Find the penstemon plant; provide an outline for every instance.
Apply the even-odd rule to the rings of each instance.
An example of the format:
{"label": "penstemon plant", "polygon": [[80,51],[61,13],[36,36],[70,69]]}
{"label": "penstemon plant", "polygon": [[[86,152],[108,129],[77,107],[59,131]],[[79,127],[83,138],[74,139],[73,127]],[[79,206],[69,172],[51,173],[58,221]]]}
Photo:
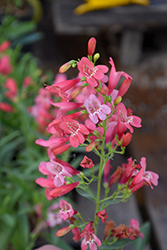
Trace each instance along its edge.
{"label": "penstemon plant", "polygon": [[[144,185],[150,186],[154,185],[157,186],[159,176],[155,173],[151,171],[146,171],[146,158],[142,157],[139,164],[131,158],[125,163],[120,166],[109,177],[111,167],[110,163],[113,159],[115,154],[124,154],[126,146],[130,143],[133,132],[133,127],[141,128],[141,118],[132,114],[132,110],[126,108],[122,101],[124,95],[130,86],[132,78],[127,73],[116,70],[113,60],[110,57],[109,62],[111,69],[108,77],[106,74],[110,68],[104,65],[95,65],[100,56],[99,53],[94,54],[96,46],[96,39],[92,37],[88,42],[88,57],[82,57],[79,61],[71,60],[60,67],[59,72],[64,73],[71,67],[77,67],[79,71],[77,78],[45,86],[47,91],[56,94],[60,96],[60,102],[54,103],[51,99],[50,101],[53,106],[57,108],[56,118],[47,126],[47,132],[52,134],[48,140],[40,139],[36,140],[36,143],[47,148],[48,155],[50,161],[40,163],[38,170],[48,178],[38,177],[36,183],[45,188],[45,193],[48,200],[58,197],[59,205],[59,216],[63,221],[67,221],[69,225],[57,231],[56,235],[60,237],[72,230],[74,242],[82,240],[80,249],[85,250],[89,247],[92,250],[99,249],[123,249],[124,245],[140,237],[145,237],[140,230],[138,220],[131,219],[129,227],[122,224],[116,227],[113,220],[107,220],[109,216],[106,209],[109,205],[121,202],[126,202],[132,193],[136,191]],[[79,194],[92,200],[96,203],[96,209],[94,213],[94,218],[90,221],[85,221],[79,211],[74,210],[71,204],[65,200],[64,195],[75,188]],[[87,152],[93,151],[99,158],[99,163],[96,167],[91,158],[84,156],[80,163],[80,167],[83,171],[76,169],[66,161],[59,159],[59,155],[71,148],[77,148],[80,146]],[[100,220],[104,223],[106,223],[103,238],[97,238],[98,226]],[[97,192],[95,193],[91,190],[90,185],[97,180]],[[124,79],[118,91],[116,88],[120,79],[123,75]],[[101,199],[101,190],[103,187],[105,191],[105,195]],[[114,183],[116,187],[112,194],[111,187]]]}

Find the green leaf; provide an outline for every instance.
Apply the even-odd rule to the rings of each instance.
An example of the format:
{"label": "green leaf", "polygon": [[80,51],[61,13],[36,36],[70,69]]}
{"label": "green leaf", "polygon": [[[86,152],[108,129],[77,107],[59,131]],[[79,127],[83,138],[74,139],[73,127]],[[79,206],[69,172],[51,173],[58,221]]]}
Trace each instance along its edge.
{"label": "green leaf", "polygon": [[7,225],[5,225],[1,220],[0,225],[1,225],[0,230],[0,250],[5,250],[9,247],[9,243],[12,235],[14,231],[14,226],[10,227]]}
{"label": "green leaf", "polygon": [[112,204],[116,204],[121,202],[121,199],[118,199],[114,200],[109,200],[104,202],[105,206],[107,205],[107,206]]}
{"label": "green leaf", "polygon": [[151,228],[150,222],[145,222],[141,228],[140,232],[141,231],[144,235],[144,238],[139,237],[134,243],[133,241],[133,249],[136,250],[144,250],[149,241],[150,236],[150,232]]}
{"label": "green leaf", "polygon": [[[76,190],[78,193],[79,194],[84,197],[93,201],[95,201],[95,196],[92,190],[92,188],[91,190],[89,186],[89,191],[85,190],[87,189],[76,188]],[[92,194],[92,195],[88,192],[90,191]],[[85,188],[84,185],[83,188]]]}
{"label": "green leaf", "polygon": [[73,161],[72,159],[72,162],[69,163],[76,169],[79,167],[81,160],[82,162],[83,157],[81,156],[76,157]]}
{"label": "green leaf", "polygon": [[17,217],[17,221],[16,228],[13,235],[12,236],[12,241],[14,248],[18,250],[22,250],[25,249],[28,242],[29,232],[29,228],[28,219],[26,214],[22,214]]}
{"label": "green leaf", "polygon": [[16,137],[20,135],[20,132],[18,131],[13,131],[13,132],[6,136],[2,138],[1,137],[0,143],[0,147],[1,147],[12,140]]}
{"label": "green leaf", "polygon": [[114,249],[118,249],[125,246],[130,244],[135,241],[137,240],[123,239],[122,239],[118,240],[118,241],[111,245],[107,245],[101,246],[101,250],[105,250],[110,249],[110,250]]}
{"label": "green leaf", "polygon": [[45,237],[48,241],[51,244],[55,245],[55,246],[60,248],[61,249],[70,250],[74,250],[71,246],[62,239],[56,236],[56,231],[57,233],[58,229],[57,227],[52,229],[51,230],[49,233],[45,233]]}

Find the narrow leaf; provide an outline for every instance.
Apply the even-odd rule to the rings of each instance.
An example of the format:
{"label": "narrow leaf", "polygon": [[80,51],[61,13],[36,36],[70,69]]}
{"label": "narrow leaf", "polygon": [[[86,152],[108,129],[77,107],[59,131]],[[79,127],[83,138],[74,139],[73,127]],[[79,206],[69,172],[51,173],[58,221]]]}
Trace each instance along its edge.
{"label": "narrow leaf", "polygon": [[[76,188],[76,190],[78,193],[79,194],[84,197],[93,201],[95,201],[95,196],[93,192],[90,188],[89,186],[89,191],[85,190],[87,189]],[[89,193],[90,190],[91,193]],[[92,196],[91,194],[92,192]]]}

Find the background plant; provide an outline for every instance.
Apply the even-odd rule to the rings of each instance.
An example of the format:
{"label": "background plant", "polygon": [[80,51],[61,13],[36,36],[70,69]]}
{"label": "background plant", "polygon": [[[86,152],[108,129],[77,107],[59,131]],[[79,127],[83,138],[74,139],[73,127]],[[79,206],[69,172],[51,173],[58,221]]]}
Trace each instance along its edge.
{"label": "background plant", "polygon": [[[45,92],[44,83],[51,84],[54,79],[52,72],[44,75],[37,65],[37,60],[29,53],[23,53],[21,45],[17,45],[15,48],[11,48],[11,43],[1,38],[3,42],[0,45],[0,118],[0,160],[1,164],[0,171],[0,197],[1,201],[0,216],[0,241],[1,239],[0,249],[32,249],[38,236],[42,235],[46,240],[48,236],[47,232],[41,234],[42,229],[53,228],[49,218],[57,215],[56,209],[49,208],[52,204],[46,200],[44,192],[37,187],[35,180],[38,176],[38,166],[41,160],[46,161],[45,150],[34,144],[36,137],[48,138],[48,134],[42,130],[41,121],[45,120],[45,126],[53,116],[53,111],[51,107],[46,110],[40,106],[39,98],[46,98],[40,95],[40,91]],[[54,226],[60,225],[60,220],[54,221]],[[49,240],[52,240],[51,234],[54,229],[50,230]],[[5,27],[1,28],[1,33],[5,35],[3,31]],[[61,240],[57,240],[57,245],[61,244]],[[31,110],[36,110],[35,115]],[[36,118],[40,116],[40,120]]]}

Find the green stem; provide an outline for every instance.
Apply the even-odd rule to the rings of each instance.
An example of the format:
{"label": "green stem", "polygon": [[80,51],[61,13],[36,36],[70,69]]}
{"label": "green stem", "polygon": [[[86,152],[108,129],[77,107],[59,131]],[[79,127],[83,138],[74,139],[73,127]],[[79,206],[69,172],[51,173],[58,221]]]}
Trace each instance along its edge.
{"label": "green stem", "polygon": [[95,227],[95,234],[97,233],[98,225],[99,218],[96,215],[97,212],[99,212],[100,203],[100,199],[101,185],[101,180],[103,171],[103,167],[105,155],[105,150],[104,152],[105,146],[105,140],[106,126],[106,122],[104,122],[104,127],[103,125],[104,131],[103,136],[101,149],[100,162],[99,172],[98,176],[97,191],[96,207],[95,218],[95,223],[94,221]]}

